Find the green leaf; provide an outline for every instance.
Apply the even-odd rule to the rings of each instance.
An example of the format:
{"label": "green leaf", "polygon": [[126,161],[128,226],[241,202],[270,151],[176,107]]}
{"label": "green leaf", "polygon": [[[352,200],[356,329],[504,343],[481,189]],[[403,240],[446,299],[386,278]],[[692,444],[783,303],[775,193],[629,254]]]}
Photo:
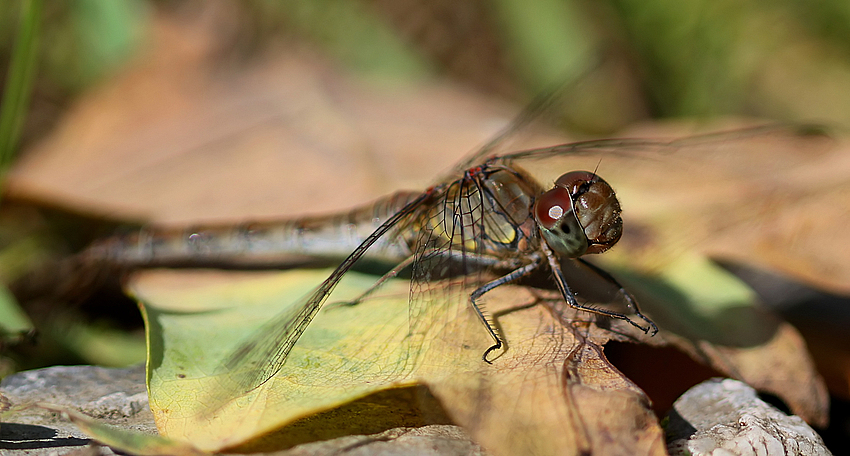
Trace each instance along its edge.
{"label": "green leaf", "polygon": [[27,333],[33,329],[33,325],[27,316],[19,306],[14,297],[5,286],[0,286],[0,335],[10,335]]}
{"label": "green leaf", "polygon": [[40,28],[42,4],[41,0],[29,0],[24,2],[24,6],[21,11],[20,24],[3,93],[2,105],[0,105],[0,173],[4,174],[11,161],[12,156],[16,148],[28,107],[32,86],[35,76],[38,37]]}
{"label": "green leaf", "polygon": [[57,324],[55,323],[45,329],[51,336],[59,341],[61,345],[80,357],[85,362],[102,366],[123,367],[137,364],[145,359],[145,341],[137,334],[132,334],[100,324],[87,324],[79,323],[71,325]]}
{"label": "green leaf", "polygon": [[[330,271],[295,271],[289,273],[246,276],[236,280],[219,280],[206,276],[192,283],[184,281],[135,284],[132,291],[141,300],[148,329],[149,347],[148,381],[151,405],[158,426],[165,435],[179,435],[202,448],[214,450],[234,445],[321,410],[335,407],[392,385],[399,387],[413,385],[409,358],[407,282],[394,280],[380,292],[386,299],[378,298],[356,306],[331,306],[322,311],[303,335],[293,350],[282,374],[235,402],[228,402],[233,391],[228,388],[248,366],[237,367],[231,372],[220,372],[221,363],[249,335],[271,318],[295,304],[327,276]],[[354,298],[375,280],[372,276],[349,274],[334,293],[334,300]],[[213,403],[221,410],[209,410]]]}
{"label": "green leaf", "polygon": [[371,76],[415,80],[431,72],[425,60],[410,46],[400,39],[393,29],[371,8],[361,2],[338,0],[297,0],[284,3],[272,2],[271,7],[282,7],[285,12],[284,18],[288,25],[304,34],[324,47],[327,52],[354,69]]}
{"label": "green leaf", "polygon": [[148,3],[135,0],[127,0],[116,2],[93,0],[80,0],[70,4],[74,26],[74,33],[81,49],[76,55],[82,80],[89,83],[125,62],[131,57],[144,36],[150,14]]}
{"label": "green leaf", "polygon": [[554,0],[499,0],[493,4],[495,12],[499,17],[506,43],[517,70],[528,84],[531,94],[550,88],[554,82],[563,80],[566,74],[577,74],[589,66],[596,38],[585,25],[586,18],[579,7],[573,3]]}

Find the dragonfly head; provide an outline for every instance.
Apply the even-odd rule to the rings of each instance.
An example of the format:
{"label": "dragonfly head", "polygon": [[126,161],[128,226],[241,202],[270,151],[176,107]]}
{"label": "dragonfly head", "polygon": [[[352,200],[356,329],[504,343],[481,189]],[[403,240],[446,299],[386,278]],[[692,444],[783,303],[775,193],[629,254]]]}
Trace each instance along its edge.
{"label": "dragonfly head", "polygon": [[562,255],[575,258],[585,254],[605,252],[620,239],[622,232],[622,222],[619,203],[613,190],[608,183],[595,174],[587,171],[574,171],[557,178],[554,188],[542,194],[534,203],[533,214],[544,238],[550,248]]}

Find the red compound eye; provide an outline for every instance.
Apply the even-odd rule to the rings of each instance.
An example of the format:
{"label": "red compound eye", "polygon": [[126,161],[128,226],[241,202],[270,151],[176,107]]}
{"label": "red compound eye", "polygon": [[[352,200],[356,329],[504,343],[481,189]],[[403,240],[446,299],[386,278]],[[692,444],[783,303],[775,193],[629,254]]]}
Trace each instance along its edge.
{"label": "red compound eye", "polygon": [[569,191],[562,187],[558,186],[544,193],[535,201],[534,210],[535,218],[539,225],[546,229],[552,229],[556,224],[564,215],[572,212],[572,201]]}

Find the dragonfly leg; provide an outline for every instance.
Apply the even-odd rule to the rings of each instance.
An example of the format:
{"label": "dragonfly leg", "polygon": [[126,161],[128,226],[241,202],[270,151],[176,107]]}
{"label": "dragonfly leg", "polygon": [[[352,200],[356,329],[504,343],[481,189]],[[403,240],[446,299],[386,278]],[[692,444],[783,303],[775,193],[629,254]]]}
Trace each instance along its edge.
{"label": "dragonfly leg", "polygon": [[402,261],[382,276],[365,291],[354,299],[355,300],[340,302],[336,302],[328,305],[328,309],[339,306],[354,306],[359,304],[379,288],[387,281],[398,276],[403,270],[411,265],[416,258],[412,255]]}
{"label": "dragonfly leg", "polygon": [[[353,300],[345,302],[337,302],[326,305],[326,309],[340,306],[353,306],[359,304],[377,290],[387,281],[398,276],[402,271],[413,264],[417,256],[411,255],[398,264],[391,270],[382,276],[365,291]],[[468,260],[470,257],[474,258],[475,262],[481,266],[493,267],[507,269],[516,267],[516,262],[512,260],[505,260],[483,255],[471,255],[467,253],[452,252],[448,252],[448,257],[464,257]]]}
{"label": "dragonfly leg", "polygon": [[621,287],[612,276],[598,268],[591,266],[591,270],[600,274],[601,278],[609,279],[615,284],[619,286],[629,304],[639,317],[649,324],[645,327],[640,325],[631,320],[628,316],[609,310],[579,304],[569,287],[556,257],[548,245],[544,242],[540,245],[546,255],[549,265],[553,273],[557,287],[569,306],[573,308],[601,315],[626,321],[628,323],[646,333],[652,332],[652,336],[658,331],[657,326],[650,320],[639,312],[636,302],[633,297]]}
{"label": "dragonfly leg", "polygon": [[[578,261],[600,277],[617,287],[629,306],[637,317],[641,318],[649,326],[646,328],[641,328],[645,332],[654,336],[658,331],[657,325],[650,319],[642,314],[637,303],[637,301],[632,294],[625,289],[616,279],[607,272],[581,258],[577,258]],[[635,324],[630,321],[630,323]]]}
{"label": "dragonfly leg", "polygon": [[482,359],[489,364],[493,363],[486,358],[490,353],[501,348],[504,344],[495,327],[492,321],[492,317],[479,305],[478,300],[486,293],[500,286],[517,280],[526,276],[540,266],[540,261],[536,260],[530,263],[516,269],[505,275],[487,283],[475,290],[470,295],[470,302],[479,318],[494,341],[494,344],[487,349],[482,356]]}

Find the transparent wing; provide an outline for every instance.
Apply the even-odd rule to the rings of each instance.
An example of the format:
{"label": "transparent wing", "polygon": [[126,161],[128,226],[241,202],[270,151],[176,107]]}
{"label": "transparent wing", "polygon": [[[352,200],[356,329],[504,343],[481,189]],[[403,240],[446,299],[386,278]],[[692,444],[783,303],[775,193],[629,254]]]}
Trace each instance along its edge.
{"label": "transparent wing", "polygon": [[[558,109],[569,104],[571,96],[579,92],[578,88],[586,81],[591,80],[597,70],[601,69],[606,60],[603,56],[588,62],[587,66],[578,70],[576,74],[564,75],[563,79],[544,90],[531,100],[517,116],[494,137],[480,148],[469,154],[454,166],[448,174],[442,175],[437,182],[441,183],[455,179],[465,171],[484,162],[491,157],[502,156],[521,148],[529,148],[529,142],[537,143],[551,131],[551,123],[556,123],[560,115]],[[548,141],[549,145],[554,141]]]}
{"label": "transparent wing", "polygon": [[671,139],[659,139],[625,138],[590,140],[510,152],[498,156],[512,160],[531,159],[543,159],[562,156],[570,156],[588,154],[608,154],[628,156],[636,154],[644,154],[649,157],[653,154],[669,155],[683,149],[721,146],[725,144],[738,144],[742,142],[769,138],[784,139],[822,134],[823,128],[815,125],[774,123],[724,131],[693,135]]}
{"label": "transparent wing", "polygon": [[246,339],[240,346],[222,365],[220,372],[229,373],[238,367],[239,373],[227,375],[228,384],[224,386],[230,394],[223,396],[225,398],[239,396],[260,386],[280,372],[294,346],[345,274],[366,252],[373,244],[392,230],[395,236],[409,225],[419,207],[432,196],[428,193],[423,193],[420,197],[407,204],[404,208],[384,222],[379,228],[364,240],[303,303],[275,317]]}

